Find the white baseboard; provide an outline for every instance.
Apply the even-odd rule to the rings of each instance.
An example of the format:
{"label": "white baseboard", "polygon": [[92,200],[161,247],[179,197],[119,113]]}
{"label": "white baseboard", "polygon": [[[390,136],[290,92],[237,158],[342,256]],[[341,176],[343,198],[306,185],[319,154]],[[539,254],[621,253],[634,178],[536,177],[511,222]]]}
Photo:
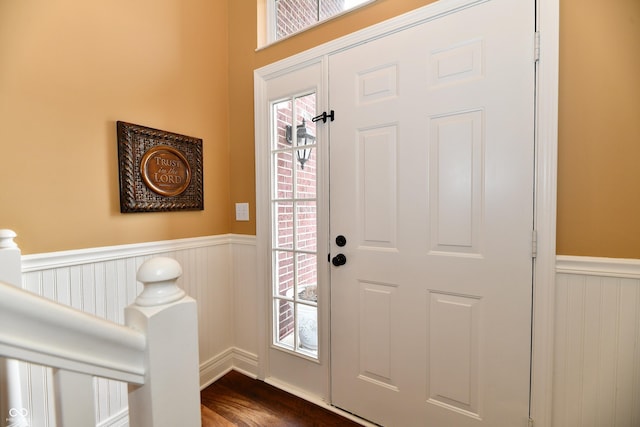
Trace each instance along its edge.
{"label": "white baseboard", "polygon": [[231,370],[236,370],[250,377],[257,378],[258,360],[258,356],[238,348],[232,347],[217,355],[200,365],[200,385],[202,390],[217,380]]}
{"label": "white baseboard", "polygon": [[258,357],[257,355],[243,350],[235,347],[234,352],[234,358],[233,369],[255,379],[258,375]]}
{"label": "white baseboard", "polygon": [[200,386],[201,390],[207,387],[233,368],[233,348],[230,348],[206,361],[200,365]]}

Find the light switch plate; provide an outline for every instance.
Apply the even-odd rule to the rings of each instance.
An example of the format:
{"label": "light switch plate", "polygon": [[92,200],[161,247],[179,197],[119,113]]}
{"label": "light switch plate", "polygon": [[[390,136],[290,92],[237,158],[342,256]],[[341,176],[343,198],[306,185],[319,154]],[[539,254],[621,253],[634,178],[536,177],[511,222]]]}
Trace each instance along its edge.
{"label": "light switch plate", "polygon": [[247,203],[237,203],[235,204],[236,210],[236,221],[249,221],[249,204]]}

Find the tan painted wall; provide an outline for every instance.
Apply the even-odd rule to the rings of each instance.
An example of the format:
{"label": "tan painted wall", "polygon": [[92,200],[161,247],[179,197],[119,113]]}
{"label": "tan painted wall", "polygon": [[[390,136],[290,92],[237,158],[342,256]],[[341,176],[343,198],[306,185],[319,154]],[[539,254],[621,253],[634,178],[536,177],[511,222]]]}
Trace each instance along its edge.
{"label": "tan painted wall", "polygon": [[561,0],[559,136],[559,159],[557,249],[558,254],[630,258],[640,258],[640,0]]}
{"label": "tan painted wall", "polygon": [[[9,227],[17,231],[23,253],[31,253],[228,233],[230,217],[229,205],[227,39],[227,5],[225,1],[197,0],[152,0],[88,2],[69,0],[0,0],[0,227]],[[202,138],[204,155],[204,211],[120,214],[116,128],[117,119]]]}
{"label": "tan painted wall", "polygon": [[[433,0],[379,0],[370,5],[263,50],[256,51],[256,0],[181,0],[91,3],[64,0],[0,0],[0,227],[11,227],[19,231],[22,250],[29,253],[225,233],[255,234],[255,196],[253,106],[253,69],[424,5]],[[558,224],[558,250],[559,254],[640,258],[640,130],[640,2],[636,0],[561,0],[561,53]],[[205,210],[201,212],[119,214],[115,120],[123,120],[203,138],[205,158]],[[251,202],[251,222],[235,222],[232,217],[234,202]]]}
{"label": "tan painted wall", "polygon": [[[257,21],[256,3],[263,8],[265,0],[229,0],[229,27],[230,50],[229,66],[230,70],[230,131],[231,203],[251,201],[250,222],[232,222],[231,229],[233,233],[248,234],[255,234],[255,191],[253,85],[253,70],[358,30],[431,3],[436,0],[380,0],[334,19],[300,34],[279,42],[269,47],[256,51],[257,43]],[[246,25],[235,25],[240,22],[246,22]]]}
{"label": "tan painted wall", "polygon": [[[640,0],[561,0],[561,28],[558,207],[557,253],[567,255],[640,258],[640,131]],[[231,26],[230,33],[234,51],[241,53],[230,58],[233,98],[230,102],[231,128],[232,181],[242,180],[244,185],[230,188],[232,200],[254,200],[254,189],[250,182],[253,177],[253,128],[250,123],[253,99],[251,73],[254,69],[348,33],[426,4],[431,1],[401,0],[379,0],[372,5],[270,47],[254,53],[256,34],[243,27]],[[257,0],[236,0],[230,2],[230,22],[245,19],[252,23],[256,19],[252,5]],[[240,233],[254,233],[254,224],[234,224],[232,229]]]}

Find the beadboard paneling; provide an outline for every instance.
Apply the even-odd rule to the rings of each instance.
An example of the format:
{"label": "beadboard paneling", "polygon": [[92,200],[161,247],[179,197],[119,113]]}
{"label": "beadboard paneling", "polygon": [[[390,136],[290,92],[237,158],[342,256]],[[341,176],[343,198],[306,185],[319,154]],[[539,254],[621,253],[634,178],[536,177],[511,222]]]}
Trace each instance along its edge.
{"label": "beadboard paneling", "polygon": [[[234,344],[237,349],[242,349],[241,356],[257,359],[259,338],[258,334],[260,322],[258,316],[260,302],[256,286],[256,274],[257,252],[254,238],[246,239],[235,238],[232,247],[232,256],[234,261],[232,269],[233,297],[234,304],[233,313]],[[258,371],[256,366],[252,373],[254,374]]]}
{"label": "beadboard paneling", "polygon": [[[198,302],[199,352],[201,367],[218,363],[222,356],[234,348],[233,307],[233,265],[242,264],[245,273],[254,272],[255,238],[226,235],[112,247],[23,256],[22,288],[50,299],[120,324],[124,324],[124,308],[133,302],[143,287],[136,279],[137,268],[147,259],[153,256],[166,256],[176,259],[183,267],[183,274],[177,283]],[[22,362],[21,367],[22,378],[26,379],[27,389],[23,391],[30,415],[29,426],[55,427],[50,369]],[[127,426],[127,384],[105,379],[95,379],[97,426]],[[201,381],[208,384],[211,375],[220,375],[227,366],[222,366],[217,369],[207,369]],[[235,260],[233,246],[236,239],[244,250],[239,250],[248,260]],[[256,280],[251,280],[246,286],[253,286]]]}
{"label": "beadboard paneling", "polygon": [[636,427],[640,424],[640,260],[619,260],[571,257],[558,257],[557,265],[554,358],[553,403],[553,427]]}

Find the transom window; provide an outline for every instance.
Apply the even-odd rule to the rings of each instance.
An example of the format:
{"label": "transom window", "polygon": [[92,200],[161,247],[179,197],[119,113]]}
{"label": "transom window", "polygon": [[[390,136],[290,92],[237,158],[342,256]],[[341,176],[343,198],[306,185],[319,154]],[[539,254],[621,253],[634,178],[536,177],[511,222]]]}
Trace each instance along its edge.
{"label": "transom window", "polygon": [[271,28],[268,41],[272,42],[286,37],[349,10],[375,0],[270,0],[272,9],[270,14]]}

